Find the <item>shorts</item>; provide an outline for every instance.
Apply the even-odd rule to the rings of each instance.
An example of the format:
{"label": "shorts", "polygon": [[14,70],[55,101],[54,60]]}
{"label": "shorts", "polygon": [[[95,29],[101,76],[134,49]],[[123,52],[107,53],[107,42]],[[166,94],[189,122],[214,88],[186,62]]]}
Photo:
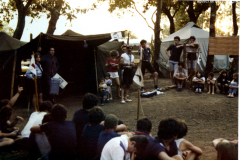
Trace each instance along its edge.
{"label": "shorts", "polygon": [[99,96],[99,98],[107,98],[107,91],[100,91]]}
{"label": "shorts", "polygon": [[111,91],[111,86],[108,86],[107,89],[107,91],[110,95]]}
{"label": "shorts", "polygon": [[110,78],[114,79],[115,78],[119,77],[118,72],[107,72],[110,74]]}
{"label": "shorts", "polygon": [[133,82],[133,70],[129,68],[124,68],[123,76],[123,80],[122,84],[125,85],[131,85]]}
{"label": "shorts", "polygon": [[151,74],[152,74],[157,71],[154,70],[156,69],[154,69],[149,61],[142,61],[142,68],[141,68],[143,76],[145,73],[146,68]]}
{"label": "shorts", "polygon": [[[187,65],[190,70],[191,67],[191,60],[187,60]],[[193,68],[196,68],[196,60],[193,60]]]}
{"label": "shorts", "polygon": [[4,138],[0,138],[0,142],[2,142]]}
{"label": "shorts", "polygon": [[178,67],[178,62],[174,61],[169,60],[171,61],[169,61],[170,69],[171,72],[176,70]]}

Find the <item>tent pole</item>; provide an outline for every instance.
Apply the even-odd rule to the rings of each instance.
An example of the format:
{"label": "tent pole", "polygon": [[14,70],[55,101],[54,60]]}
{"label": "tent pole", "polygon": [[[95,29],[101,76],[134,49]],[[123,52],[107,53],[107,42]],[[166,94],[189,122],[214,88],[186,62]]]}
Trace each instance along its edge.
{"label": "tent pole", "polygon": [[98,81],[97,70],[96,57],[96,50],[94,46],[94,54],[95,62],[95,66],[96,78],[96,82],[97,92],[98,94]]}
{"label": "tent pole", "polygon": [[17,50],[15,50],[14,61],[13,66],[12,79],[11,89],[11,93],[10,98],[14,97],[13,96],[14,85],[15,75],[16,64],[17,56]]}

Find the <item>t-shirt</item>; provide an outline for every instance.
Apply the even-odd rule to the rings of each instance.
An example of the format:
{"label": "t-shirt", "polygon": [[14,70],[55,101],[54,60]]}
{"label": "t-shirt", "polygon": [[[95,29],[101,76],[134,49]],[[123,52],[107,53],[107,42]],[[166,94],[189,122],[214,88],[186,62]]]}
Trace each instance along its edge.
{"label": "t-shirt", "polygon": [[[180,57],[182,52],[183,47],[176,48],[176,45],[172,44],[167,48],[167,51],[171,50],[169,51],[171,51],[171,55],[169,59],[170,60],[178,62],[180,61]],[[177,44],[180,45],[182,44]]]}
{"label": "t-shirt", "polygon": [[217,78],[217,82],[223,84],[224,84],[228,83],[229,79],[226,75],[226,77],[220,76]]}
{"label": "t-shirt", "polygon": [[216,149],[218,151],[217,154],[217,160],[237,160],[238,158],[238,144],[234,144],[223,142],[221,142],[217,144]]}
{"label": "t-shirt", "polygon": [[[211,79],[214,80],[216,81],[216,78]],[[209,78],[206,79],[209,80]]]}
{"label": "t-shirt", "polygon": [[70,155],[74,155],[77,144],[76,135],[75,124],[71,121],[64,121],[63,123],[59,123],[54,121],[53,122],[49,122],[42,125],[40,125],[40,128],[43,133],[44,131],[49,140],[51,147],[51,153],[49,154],[61,155],[65,155],[63,156]]}
{"label": "t-shirt", "polygon": [[125,135],[120,135],[122,136],[113,138],[107,142],[102,151],[101,156],[101,160],[130,160],[130,153],[126,151],[128,147],[128,137]]}
{"label": "t-shirt", "polygon": [[238,86],[238,82],[235,82],[233,79],[231,82],[231,86]]}
{"label": "t-shirt", "polygon": [[166,152],[166,154],[170,157],[171,157],[178,154],[178,149],[175,141],[173,141],[169,143],[170,149],[170,151],[167,150],[164,145],[163,141],[157,137],[153,140],[154,141],[149,142],[146,148],[144,153],[143,154],[143,159],[146,160],[158,160],[158,154],[161,152]]}
{"label": "t-shirt", "polygon": [[81,143],[81,140],[80,140],[82,132],[84,127],[89,121],[88,122],[88,117],[89,111],[88,111],[84,109],[80,109],[78,110],[74,113],[73,120],[72,120],[75,124],[76,129],[77,143],[78,147]]}
{"label": "t-shirt", "polygon": [[[142,52],[143,56],[143,60],[150,60],[151,51],[149,47],[147,47],[146,50],[145,50]],[[139,50],[139,56],[140,54],[140,48]]]}
{"label": "t-shirt", "polygon": [[144,132],[137,132],[139,131],[135,132],[134,136],[135,135],[142,135],[146,136],[149,140],[149,141],[153,141],[154,138],[152,137],[148,134]]}
{"label": "t-shirt", "polygon": [[107,72],[118,72],[118,71],[117,67],[119,63],[118,59],[114,60],[110,59],[112,58],[107,58],[106,63],[107,64],[111,63],[113,65],[109,66],[108,67]]}
{"label": "t-shirt", "polygon": [[[123,64],[124,63],[129,63],[134,61],[134,57],[133,54],[129,55],[128,53],[124,53],[120,56],[124,58]],[[125,68],[131,68],[131,66],[122,66]]]}
{"label": "t-shirt", "polygon": [[100,91],[105,91],[107,87],[107,85],[105,84],[101,84],[100,82],[99,87]]}
{"label": "t-shirt", "polygon": [[180,70],[177,68],[174,72],[173,78],[174,77],[175,77],[177,73],[182,74],[180,73],[184,73],[186,78],[187,76],[188,78],[188,74],[186,69],[182,68],[182,70]]}
{"label": "t-shirt", "polygon": [[87,123],[84,128],[82,134],[83,141],[82,142],[82,152],[84,155],[85,159],[90,159],[95,157],[96,155],[97,157],[97,146],[96,148],[98,141],[98,137],[99,139],[100,133],[106,128],[102,125],[97,125],[89,126],[89,123]]}
{"label": "t-shirt", "polygon": [[205,77],[199,77],[201,78],[194,77],[193,80],[200,80],[205,81]]}
{"label": "t-shirt", "polygon": [[21,134],[23,138],[28,138],[31,132],[30,129],[31,127],[42,124],[43,117],[48,113],[45,112],[33,112],[30,116],[30,117],[26,125],[22,131]]}
{"label": "t-shirt", "polygon": [[97,148],[97,152],[100,157],[103,148],[106,143],[113,138],[121,136],[121,135],[113,131],[108,132],[102,131],[100,134],[99,138],[98,139]]}

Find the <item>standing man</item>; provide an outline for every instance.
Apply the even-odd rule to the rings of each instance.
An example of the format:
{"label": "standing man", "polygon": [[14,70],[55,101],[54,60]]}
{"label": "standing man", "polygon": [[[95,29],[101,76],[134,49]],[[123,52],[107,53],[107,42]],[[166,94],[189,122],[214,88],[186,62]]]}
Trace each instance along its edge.
{"label": "standing man", "polygon": [[120,65],[123,66],[124,71],[123,72],[122,90],[121,95],[121,103],[130,102],[133,100],[127,98],[128,92],[129,94],[129,89],[131,85],[133,82],[133,72],[132,67],[136,66],[135,65],[133,61],[134,61],[134,55],[133,57],[132,52],[133,46],[128,45],[127,48],[128,52],[122,54],[120,60]]}
{"label": "standing man", "polygon": [[[178,62],[180,61],[180,57],[182,52],[183,47],[176,47],[182,44],[179,44],[180,40],[180,37],[176,36],[175,38],[174,36],[174,44],[171,44],[165,51],[165,52],[169,58],[170,72],[170,77],[172,84],[173,85],[169,87],[173,88],[177,86],[175,85],[174,81],[174,77],[173,76],[174,72],[178,67]],[[168,53],[169,49],[171,52],[171,54]]]}
{"label": "standing man", "polygon": [[54,104],[54,99],[49,97],[51,96],[49,95],[50,91],[51,83],[51,78],[56,74],[59,67],[59,64],[56,56],[54,56],[55,52],[55,49],[52,47],[50,47],[47,55],[43,55],[42,58],[41,62],[42,62],[43,73],[44,89],[44,95],[46,95],[46,99],[51,100]]}
{"label": "standing man", "polygon": [[[147,47],[147,41],[145,40],[141,40],[140,45],[141,43],[142,49],[142,66],[141,68],[143,76],[144,78],[145,71],[146,69],[153,75],[154,87],[155,90],[160,91],[160,88],[158,88],[158,74],[155,70],[151,65],[152,59],[151,51],[149,47]],[[141,91],[144,92],[144,88],[142,86]],[[140,51],[139,49],[139,53],[140,55]]]}

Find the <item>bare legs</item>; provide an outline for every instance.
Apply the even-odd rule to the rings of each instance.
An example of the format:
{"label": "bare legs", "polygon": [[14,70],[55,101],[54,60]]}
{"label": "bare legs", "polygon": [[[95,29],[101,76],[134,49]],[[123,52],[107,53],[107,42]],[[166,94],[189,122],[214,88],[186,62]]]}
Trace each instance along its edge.
{"label": "bare legs", "polygon": [[158,85],[158,74],[159,73],[155,72],[153,74],[154,85]]}
{"label": "bare legs", "polygon": [[[35,111],[37,111],[36,102],[36,94],[33,94],[32,103],[33,106]],[[43,101],[42,96],[42,93],[40,93],[38,95],[38,99],[40,105]]]}

